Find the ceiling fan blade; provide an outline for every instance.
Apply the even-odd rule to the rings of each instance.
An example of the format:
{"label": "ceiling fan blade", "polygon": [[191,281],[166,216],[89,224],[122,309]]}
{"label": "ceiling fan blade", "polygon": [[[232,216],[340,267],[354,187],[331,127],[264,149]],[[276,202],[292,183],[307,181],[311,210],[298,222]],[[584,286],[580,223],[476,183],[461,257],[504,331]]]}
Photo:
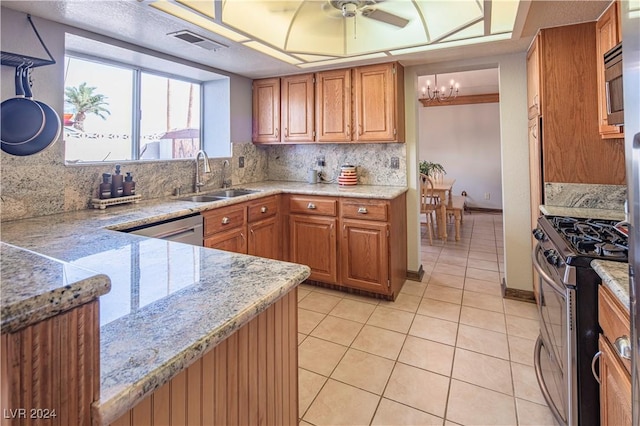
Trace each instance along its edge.
{"label": "ceiling fan blade", "polygon": [[402,28],[408,24],[409,20],[385,11],[378,9],[364,8],[361,12],[363,16],[382,22]]}

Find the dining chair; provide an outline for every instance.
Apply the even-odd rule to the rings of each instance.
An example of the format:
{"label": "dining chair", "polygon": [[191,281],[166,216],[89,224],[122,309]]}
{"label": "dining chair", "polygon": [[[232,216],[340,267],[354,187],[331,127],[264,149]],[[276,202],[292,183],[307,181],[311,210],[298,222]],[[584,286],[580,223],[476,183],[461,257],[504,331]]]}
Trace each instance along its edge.
{"label": "dining chair", "polygon": [[440,206],[440,202],[439,197],[434,196],[433,191],[433,182],[429,176],[421,173],[420,176],[420,213],[426,215],[426,223],[428,231],[430,245],[433,245],[434,225],[433,227],[434,221],[433,214],[436,213]]}

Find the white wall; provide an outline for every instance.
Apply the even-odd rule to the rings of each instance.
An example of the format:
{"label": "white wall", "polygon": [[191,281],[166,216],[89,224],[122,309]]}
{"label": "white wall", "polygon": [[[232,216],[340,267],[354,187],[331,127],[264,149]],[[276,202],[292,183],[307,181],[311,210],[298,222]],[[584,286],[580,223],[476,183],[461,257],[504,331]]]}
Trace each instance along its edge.
{"label": "white wall", "polygon": [[[454,194],[459,195],[463,190],[467,192],[467,206],[502,210],[501,156],[500,147],[500,116],[498,103],[429,107],[419,107],[419,161],[425,160],[442,164],[447,172],[447,178],[455,178]],[[489,194],[489,199],[485,200],[485,194]]]}

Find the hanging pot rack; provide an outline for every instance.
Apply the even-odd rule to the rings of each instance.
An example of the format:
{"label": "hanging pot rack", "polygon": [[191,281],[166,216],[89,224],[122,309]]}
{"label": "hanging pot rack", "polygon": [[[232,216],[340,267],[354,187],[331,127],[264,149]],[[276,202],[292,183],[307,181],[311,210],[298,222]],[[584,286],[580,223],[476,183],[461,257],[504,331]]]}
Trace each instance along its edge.
{"label": "hanging pot rack", "polygon": [[32,68],[41,66],[52,65],[56,63],[50,52],[43,41],[36,28],[31,18],[31,14],[27,14],[27,18],[42,47],[43,47],[50,59],[43,59],[9,52],[1,51],[1,65],[6,66],[16,67],[21,65],[30,64]]}

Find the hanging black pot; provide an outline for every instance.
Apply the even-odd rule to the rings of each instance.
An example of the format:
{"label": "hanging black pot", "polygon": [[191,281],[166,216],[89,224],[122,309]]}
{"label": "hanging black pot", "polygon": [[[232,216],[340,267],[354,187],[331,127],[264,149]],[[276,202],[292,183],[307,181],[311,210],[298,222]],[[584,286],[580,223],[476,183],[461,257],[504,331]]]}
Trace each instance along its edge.
{"label": "hanging black pot", "polygon": [[25,69],[22,74],[21,82],[25,95],[26,99],[30,100],[36,104],[43,112],[45,118],[43,128],[39,135],[25,143],[19,144],[8,144],[2,141],[1,148],[3,151],[16,156],[25,156],[34,154],[43,150],[56,141],[60,134],[61,128],[61,123],[58,115],[55,110],[43,102],[32,100],[32,94],[29,82],[29,69]]}
{"label": "hanging black pot", "polygon": [[45,121],[45,115],[40,105],[32,100],[25,98],[25,93],[22,86],[22,75],[23,70],[22,66],[16,67],[15,80],[16,97],[3,101],[0,106],[1,114],[1,132],[0,139],[3,144],[20,144],[31,141],[41,133],[44,127]]}

